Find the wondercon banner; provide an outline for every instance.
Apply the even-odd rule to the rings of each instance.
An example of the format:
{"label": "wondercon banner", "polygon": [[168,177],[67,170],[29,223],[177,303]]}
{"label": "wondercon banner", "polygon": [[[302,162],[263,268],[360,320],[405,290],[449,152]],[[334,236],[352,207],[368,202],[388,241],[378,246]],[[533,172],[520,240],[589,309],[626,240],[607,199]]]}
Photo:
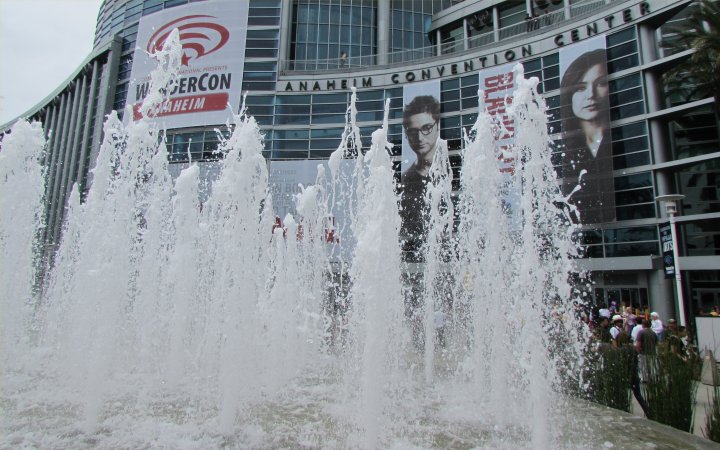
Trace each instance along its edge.
{"label": "wondercon banner", "polygon": [[507,108],[512,103],[512,98],[517,87],[514,71],[515,63],[510,63],[479,71],[479,88],[483,97],[479,100],[484,106],[486,112],[492,117],[499,128],[496,137],[496,153],[498,169],[503,176],[503,185],[501,195],[503,206],[511,222],[520,226],[522,218],[518,216],[520,209],[512,207],[519,202],[520,187],[515,185],[513,179],[516,166],[516,161],[513,149],[515,133],[515,126],[513,118],[508,115]]}
{"label": "wondercon banner", "polygon": [[141,118],[139,107],[148,93],[151,72],[157,67],[157,61],[149,55],[162,47],[170,33],[177,27],[182,47],[182,66],[179,72],[178,84],[169,95],[169,101],[156,117],[161,117],[166,127],[175,128],[225,123],[230,115],[229,107],[236,113],[240,103],[247,26],[248,0],[232,1],[209,1],[172,8],[147,16],[140,20],[126,104],[133,107],[133,121]]}
{"label": "wondercon banner", "polygon": [[584,224],[610,222],[615,220],[615,206],[612,153],[610,126],[609,94],[605,37],[599,36],[582,42],[564,47],[559,51],[559,64],[561,81],[560,92],[563,155],[558,172],[563,181],[561,188],[565,196],[571,195],[570,202],[577,207],[580,222]]}

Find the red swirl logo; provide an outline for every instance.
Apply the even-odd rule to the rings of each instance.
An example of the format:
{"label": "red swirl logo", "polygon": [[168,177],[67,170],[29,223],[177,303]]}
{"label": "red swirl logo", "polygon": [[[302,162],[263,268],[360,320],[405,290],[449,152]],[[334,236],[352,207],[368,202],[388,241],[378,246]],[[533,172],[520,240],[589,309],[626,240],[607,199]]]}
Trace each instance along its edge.
{"label": "red swirl logo", "polygon": [[179,38],[183,49],[182,64],[186,66],[192,60],[201,58],[220,49],[228,42],[230,34],[225,27],[212,21],[215,17],[207,15],[188,15],[172,21],[159,28],[150,38],[146,48],[149,53],[154,53],[162,48],[169,35],[176,27],[179,31]]}

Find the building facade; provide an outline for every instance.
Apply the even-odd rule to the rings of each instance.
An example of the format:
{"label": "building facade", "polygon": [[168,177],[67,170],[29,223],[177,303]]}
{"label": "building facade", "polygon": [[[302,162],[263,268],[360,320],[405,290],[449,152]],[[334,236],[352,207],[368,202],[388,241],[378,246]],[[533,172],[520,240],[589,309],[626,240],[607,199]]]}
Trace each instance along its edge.
{"label": "building facade", "polygon": [[[382,125],[385,99],[390,99],[389,139],[394,145],[394,156],[399,180],[403,131],[403,88],[422,82],[439,82],[440,137],[448,141],[451,163],[456,179],[462,169],[462,130],[471,126],[477,118],[479,79],[486,70],[522,62],[527,76],[537,76],[549,110],[549,130],[556,143],[554,160],[562,177],[567,148],[563,146],[563,102],[561,90],[566,54],[591,44],[604,50],[603,70],[608,104],[607,168],[601,173],[604,211],[593,223],[584,223],[580,238],[585,247],[577,269],[592,271],[589,293],[599,307],[613,302],[657,310],[665,318],[677,316],[674,281],[664,276],[659,227],[669,219],[657,195],[684,194],[678,214],[679,247],[686,307],[689,316],[720,304],[720,127],[711,98],[685,98],[669,93],[660,80],[667,69],[687,59],[693,50],[672,52],[660,44],[671,40],[695,3],[690,0],[248,0],[242,20],[247,22],[242,59],[242,90],[249,110],[265,132],[265,157],[270,161],[325,160],[339,146],[352,86],[358,88],[357,117],[364,146],[369,147],[371,133]],[[122,115],[132,93],[133,60],[142,19],[161,16],[176,8],[211,4],[214,0],[105,0],[99,12],[93,51],[67,82],[24,116],[44,123],[49,142],[45,164],[48,168],[46,246],[51,253],[59,242],[65,204],[75,182],[85,192],[89,185],[88,175],[101,142],[103,117],[114,109]],[[170,161],[181,168],[189,159],[210,165],[217,159],[217,121],[166,130]]]}

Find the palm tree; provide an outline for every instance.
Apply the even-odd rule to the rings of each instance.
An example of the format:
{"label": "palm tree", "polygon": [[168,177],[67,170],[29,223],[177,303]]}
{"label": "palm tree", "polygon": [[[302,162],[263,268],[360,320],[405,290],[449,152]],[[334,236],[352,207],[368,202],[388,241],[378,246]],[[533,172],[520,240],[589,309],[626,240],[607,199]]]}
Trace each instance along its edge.
{"label": "palm tree", "polygon": [[677,35],[671,40],[667,40],[662,43],[663,47],[675,52],[690,49],[695,50],[687,60],[664,73],[663,80],[670,94],[678,94],[687,99],[698,99],[710,97],[714,97],[714,109],[720,118],[720,0],[699,0],[694,6],[688,17],[683,23],[681,28],[676,28]]}

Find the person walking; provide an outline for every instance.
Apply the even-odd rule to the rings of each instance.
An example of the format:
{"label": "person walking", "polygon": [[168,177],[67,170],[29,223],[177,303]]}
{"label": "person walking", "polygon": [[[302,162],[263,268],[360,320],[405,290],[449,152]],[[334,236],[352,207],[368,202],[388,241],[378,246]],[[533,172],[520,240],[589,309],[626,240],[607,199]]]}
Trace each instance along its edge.
{"label": "person walking", "polygon": [[651,327],[651,321],[647,319],[643,320],[642,328],[639,332],[635,344],[636,349],[638,352],[638,367],[640,375],[640,379],[643,383],[647,382],[650,372],[652,368],[658,340],[657,336]]}

